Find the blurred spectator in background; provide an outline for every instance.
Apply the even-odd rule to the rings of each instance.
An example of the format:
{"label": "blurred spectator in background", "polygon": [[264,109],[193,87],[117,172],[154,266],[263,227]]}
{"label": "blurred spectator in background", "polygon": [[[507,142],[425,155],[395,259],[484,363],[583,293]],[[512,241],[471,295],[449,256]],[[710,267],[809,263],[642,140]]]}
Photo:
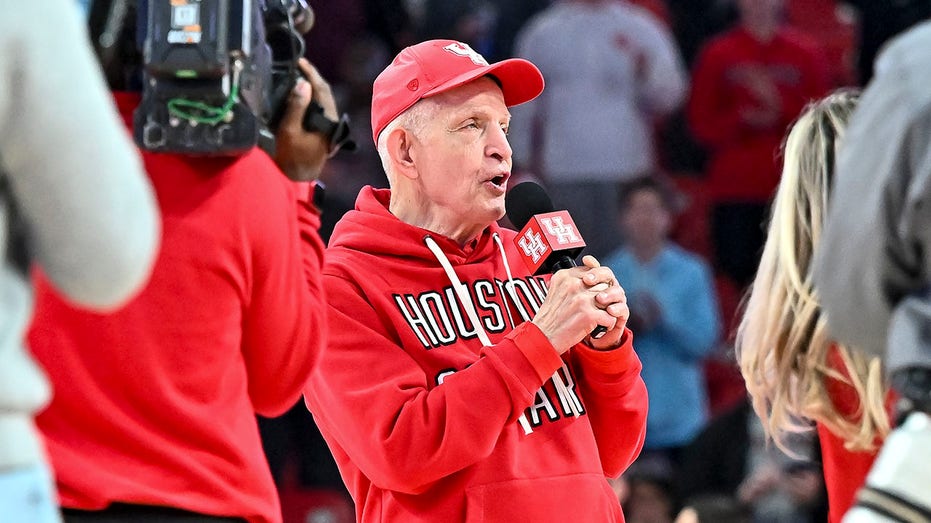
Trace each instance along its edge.
{"label": "blurred spectator in background", "polygon": [[495,16],[495,9],[492,3],[486,0],[460,0],[453,2],[446,0],[425,0],[423,16],[418,33],[418,40],[426,40],[439,38],[456,40],[467,44],[481,54],[490,54],[493,44],[493,36]]}
{"label": "blurred spectator in background", "polygon": [[[37,358],[46,368],[58,393],[37,420],[56,472],[65,521],[199,521],[274,523],[281,520],[279,501],[261,445],[255,414],[278,415],[296,402],[327,333],[320,273],[324,245],[315,231],[320,222],[309,181],[317,177],[332,148],[325,136],[304,131],[300,122],[313,97],[329,120],[339,117],[329,86],[307,62],[299,64],[308,81],[297,82],[276,135],[275,161],[257,147],[237,156],[188,156],[181,154],[143,152],[142,156],[163,216],[162,246],[147,287],[121,309],[105,315],[78,310],[49,284],[48,275],[36,272],[36,313],[28,338]],[[114,14],[109,24],[121,46],[134,46],[136,15],[131,8],[122,19],[96,1],[93,6]],[[142,65],[117,52],[102,64],[114,72],[112,89],[128,88],[116,81]],[[140,99],[139,92],[116,92],[116,100],[128,127]]]}
{"label": "blurred spectator in background", "polygon": [[672,523],[678,509],[678,502],[674,489],[675,467],[665,457],[656,455],[642,455],[636,462],[631,465],[618,481],[623,481],[626,485],[626,497],[621,501],[626,523]]}
{"label": "blurred spectator in background", "polygon": [[738,332],[737,349],[742,371],[755,408],[767,431],[780,447],[798,427],[797,420],[802,418],[817,421],[830,504],[830,521],[838,523],[851,504],[873,462],[879,442],[891,429],[885,405],[888,395],[879,358],[868,356],[831,340],[813,281],[813,259],[818,249],[834,172],[834,162],[842,143],[849,118],[856,108],[859,94],[843,90],[809,106],[789,132],[784,149],[784,165],[761,262]]}
{"label": "blurred spectator in background", "polygon": [[747,509],[730,496],[713,495],[697,496],[685,502],[674,523],[753,523],[751,515]]}
{"label": "blurred spectator in background", "polygon": [[798,31],[806,34],[815,39],[824,55],[827,66],[829,84],[831,88],[856,85],[855,67],[858,24],[856,10],[837,0],[790,0],[785,3],[783,21]]}
{"label": "blurred spectator in background", "polygon": [[[691,69],[696,54],[707,39],[719,33],[731,25],[736,18],[736,11],[731,0],[668,0],[669,23],[687,68]],[[704,173],[707,156],[707,152],[694,136],[687,123],[685,107],[679,107],[663,120],[657,129],[657,145],[659,161],[663,170],[674,176],[690,176],[698,178]]]}
{"label": "blurred spectator in background", "polygon": [[[29,264],[34,263],[48,274],[48,284],[75,306],[101,312],[119,307],[144,285],[157,251],[159,223],[154,197],[135,147],[122,127],[87,39],[78,5],[71,0],[22,3],[0,0],[0,134],[0,520],[15,522],[47,523],[60,521],[51,471],[46,463],[46,452],[32,417],[48,403],[52,392],[47,377],[25,347],[25,330],[33,312],[33,292],[28,283]],[[56,394],[68,394],[67,388],[56,387]]]}
{"label": "blurred spectator in background", "polygon": [[715,254],[715,266],[742,288],[749,283],[755,272],[764,238],[762,227],[769,201],[779,180],[779,169],[775,157],[786,128],[809,100],[822,96],[828,87],[828,68],[822,52],[811,39],[782,24],[782,0],[737,0],[741,25],[707,42],[694,66],[693,89],[688,107],[688,121],[698,140],[708,148],[710,156],[706,171],[707,184],[712,198],[711,232]]}
{"label": "blurred spectator in background", "polygon": [[788,455],[778,448],[768,444],[762,423],[753,413],[750,402],[746,400],[736,407],[714,418],[689,447],[683,451],[682,466],[679,471],[676,491],[682,499],[692,499],[698,496],[725,496],[752,512],[754,523],[819,523],[825,521],[826,512],[821,472],[816,460],[817,443],[810,433],[792,435],[785,444],[792,454]]}
{"label": "blurred spectator in background", "polygon": [[[736,17],[731,0],[668,0],[670,26],[687,69],[691,69],[697,52],[707,39],[719,33],[731,25]],[[689,129],[685,113],[685,107],[679,107],[666,118],[658,128],[657,143],[659,160],[663,169],[673,175],[682,175],[700,177],[704,171],[707,153]]]}
{"label": "blurred spectator in background", "polygon": [[550,189],[556,208],[568,209],[588,244],[587,251],[599,258],[615,246],[619,234],[614,218],[617,213],[618,184],[655,171],[656,166],[653,127],[656,119],[674,110],[684,98],[687,86],[684,68],[673,40],[667,29],[648,12],[625,1],[605,0],[562,0],[535,16],[517,37],[516,54],[537,63],[547,79],[547,88],[537,100],[515,108],[510,137],[517,169],[529,169],[541,177]]}
{"label": "blurred spectator in background", "polygon": [[642,375],[647,387],[650,402],[644,453],[661,453],[674,464],[678,463],[680,449],[690,443],[706,423],[708,412],[707,394],[703,371],[703,361],[714,349],[720,330],[719,310],[710,269],[702,259],[683,250],[669,240],[676,202],[672,191],[656,179],[647,177],[626,184],[621,193],[617,220],[622,231],[623,245],[603,259],[603,265],[610,267],[625,286],[631,309],[629,325],[637,340],[636,351],[643,365]]}

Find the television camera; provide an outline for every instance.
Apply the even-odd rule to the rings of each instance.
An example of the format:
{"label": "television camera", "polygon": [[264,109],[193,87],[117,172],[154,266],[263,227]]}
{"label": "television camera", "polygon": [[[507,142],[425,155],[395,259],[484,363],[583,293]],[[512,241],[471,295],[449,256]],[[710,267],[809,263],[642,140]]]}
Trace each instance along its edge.
{"label": "television camera", "polygon": [[[118,28],[134,7],[136,14],[136,46],[141,50],[142,100],[134,115],[133,132],[136,143],[145,150],[200,155],[238,155],[258,144],[272,153],[274,146],[274,134],[286,108],[288,95],[301,75],[297,60],[305,53],[303,34],[310,30],[314,21],[313,11],[305,0],[114,0],[105,6],[107,24]],[[303,119],[304,129],[322,133],[328,138],[332,151],[356,148],[349,134],[348,117],[344,114],[337,122],[327,118],[318,104],[312,102]],[[103,27],[97,45],[106,45],[108,29],[111,41],[121,29]]]}

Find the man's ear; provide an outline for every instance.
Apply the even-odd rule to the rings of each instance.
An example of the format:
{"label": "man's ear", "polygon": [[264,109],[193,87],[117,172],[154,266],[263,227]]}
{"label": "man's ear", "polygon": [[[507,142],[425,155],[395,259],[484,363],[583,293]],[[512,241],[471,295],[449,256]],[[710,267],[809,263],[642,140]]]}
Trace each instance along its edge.
{"label": "man's ear", "polygon": [[409,131],[401,127],[391,130],[388,136],[386,144],[390,158],[394,165],[396,173],[411,179],[417,178],[418,174],[416,168],[416,164],[412,150],[414,143],[414,135]]}

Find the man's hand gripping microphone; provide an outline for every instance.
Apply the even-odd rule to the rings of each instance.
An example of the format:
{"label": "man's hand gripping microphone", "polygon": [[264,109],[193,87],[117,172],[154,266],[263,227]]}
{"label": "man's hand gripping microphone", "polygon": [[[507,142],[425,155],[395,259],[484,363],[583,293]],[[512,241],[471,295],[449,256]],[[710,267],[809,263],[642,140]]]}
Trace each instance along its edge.
{"label": "man's hand gripping microphone", "polygon": [[[524,182],[513,187],[506,196],[506,206],[508,218],[520,232],[515,241],[522,258],[527,266],[534,275],[549,273],[577,266],[575,259],[586,245],[568,212],[564,210],[555,210],[551,200],[542,187],[532,182]],[[598,326],[590,333],[591,337],[597,339],[603,336],[607,331],[606,327]]]}

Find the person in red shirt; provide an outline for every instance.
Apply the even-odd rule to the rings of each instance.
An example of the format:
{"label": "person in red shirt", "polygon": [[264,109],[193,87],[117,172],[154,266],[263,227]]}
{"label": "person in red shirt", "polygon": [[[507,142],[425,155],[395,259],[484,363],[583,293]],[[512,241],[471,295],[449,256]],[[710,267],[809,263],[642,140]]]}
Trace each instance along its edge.
{"label": "person in red shirt", "polygon": [[[328,299],[330,336],[305,390],[305,399],[333,453],[356,506],[357,522],[624,522],[621,508],[605,476],[616,477],[637,457],[644,441],[647,397],[627,321],[629,313],[624,292],[611,270],[587,255],[582,266],[557,271],[553,276],[531,276],[514,242],[517,232],[500,227],[513,162],[507,136],[511,106],[531,100],[543,90],[543,77],[527,60],[511,59],[491,64],[464,43],[434,39],[404,49],[374,82],[372,109],[373,135],[384,164],[391,189],[363,188],[354,207],[336,226],[330,240],[323,276]],[[588,334],[599,324],[608,332],[595,340]]]}
{"label": "person in red shirt", "polygon": [[692,90],[687,106],[688,123],[696,138],[709,152],[706,181],[712,204],[711,224],[716,266],[742,288],[752,279],[764,238],[761,229],[768,203],[779,181],[780,174],[776,156],[786,129],[808,102],[827,93],[829,72],[824,54],[812,39],[781,24],[782,0],[739,0],[740,22],[737,27],[710,40],[701,50],[694,66]]}
{"label": "person in red shirt", "polygon": [[781,447],[786,434],[800,427],[805,419],[815,421],[820,441],[831,523],[838,522],[852,505],[858,488],[863,484],[883,439],[890,431],[891,394],[884,383],[880,360],[831,340],[812,280],[812,262],[822,231],[838,147],[842,145],[844,130],[860,96],[854,91],[839,91],[809,106],[788,133],[784,150],[784,164],[761,261],[737,334],[737,350],[742,371],[756,411],[768,432]]}
{"label": "person in red shirt", "polygon": [[[309,63],[300,62],[308,81],[298,81],[278,130],[274,160],[257,147],[237,157],[199,157],[142,151],[143,162],[156,194],[163,222],[160,251],[149,282],[137,297],[110,314],[81,311],[54,289],[45,275],[37,272],[35,317],[28,334],[29,344],[49,375],[55,391],[51,405],[36,419],[55,471],[60,504],[67,522],[112,521],[154,521],[279,523],[282,517],[277,492],[263,451],[255,413],[275,417],[297,403],[310,370],[326,338],[325,301],[320,274],[324,245],[317,232],[320,211],[313,205],[310,181],[318,176],[330,151],[327,137],[303,130],[300,120],[313,97],[324,109],[324,114],[335,120],[337,112],[330,88]],[[141,100],[138,93],[117,92],[115,98],[126,125],[131,128],[133,112]]]}

